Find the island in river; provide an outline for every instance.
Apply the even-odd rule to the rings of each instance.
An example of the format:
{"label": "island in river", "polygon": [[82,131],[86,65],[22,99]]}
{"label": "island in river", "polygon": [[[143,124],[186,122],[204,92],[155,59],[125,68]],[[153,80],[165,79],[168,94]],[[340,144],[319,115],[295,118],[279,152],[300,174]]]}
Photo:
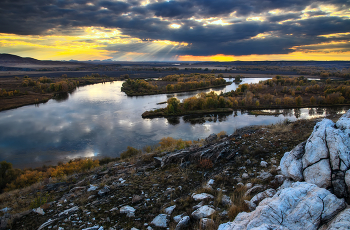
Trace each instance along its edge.
{"label": "island in river", "polygon": [[240,109],[246,109],[250,110],[257,109],[274,109],[297,108],[346,105],[350,104],[350,81],[333,80],[329,79],[320,81],[309,80],[302,76],[294,78],[280,76],[278,75],[271,79],[254,84],[242,84],[235,90],[219,95],[213,92],[207,93],[202,93],[196,96],[184,99],[182,103],[176,98],[172,98],[168,99],[166,108],[151,111],[147,111],[142,114],[142,118],[149,118],[163,116],[176,116],[190,114],[202,114],[209,113],[230,112],[227,110]]}
{"label": "island in river", "polygon": [[139,79],[133,80],[129,79],[124,82],[121,90],[129,96],[136,96],[151,95],[167,93],[172,93],[193,91],[198,90],[224,86],[232,84],[232,82],[227,82],[223,78],[223,74],[219,74],[217,77],[213,74],[208,74],[192,73],[190,74],[170,75],[157,79],[145,79],[147,80]]}

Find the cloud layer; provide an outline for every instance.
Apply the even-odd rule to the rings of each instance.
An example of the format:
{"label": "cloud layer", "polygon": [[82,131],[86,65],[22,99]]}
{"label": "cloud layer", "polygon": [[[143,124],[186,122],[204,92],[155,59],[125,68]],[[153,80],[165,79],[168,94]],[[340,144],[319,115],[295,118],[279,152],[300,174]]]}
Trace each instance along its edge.
{"label": "cloud layer", "polygon": [[[82,28],[96,27],[119,31],[118,38],[130,39],[120,43],[115,41],[116,37],[110,36],[104,39],[82,38],[78,41],[94,43],[99,42],[100,48],[119,58],[128,53],[141,53],[145,55],[153,54],[155,59],[185,55],[202,56],[207,56],[219,54],[236,56],[247,55],[286,54],[297,51],[306,51],[308,46],[312,46],[312,52],[317,52],[319,46],[320,52],[324,52],[324,43],[328,44],[328,49],[343,52],[349,52],[350,24],[350,0],[329,0],[325,1],[299,0],[286,0],[282,1],[274,0],[241,0],[231,1],[227,0],[155,1],[150,1],[76,0],[67,1],[57,0],[38,0],[34,1],[24,0],[1,0],[0,5],[0,34],[14,34],[20,36],[79,36],[84,35]],[[156,47],[154,41],[171,41],[166,45]]]}

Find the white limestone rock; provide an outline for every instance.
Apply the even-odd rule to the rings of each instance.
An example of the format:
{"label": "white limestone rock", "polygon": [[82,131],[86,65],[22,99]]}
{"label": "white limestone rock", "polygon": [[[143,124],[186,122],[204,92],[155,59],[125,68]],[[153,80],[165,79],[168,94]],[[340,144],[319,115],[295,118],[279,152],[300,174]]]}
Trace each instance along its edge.
{"label": "white limestone rock", "polygon": [[287,180],[284,180],[283,184],[277,189],[280,190],[291,187],[293,183],[294,182],[289,179],[285,179]]}
{"label": "white limestone rock", "polygon": [[260,173],[259,171],[259,176],[257,176],[258,179],[265,180],[269,179],[270,178],[274,176],[269,172],[261,171]]}
{"label": "white limestone rock", "polygon": [[102,196],[107,194],[110,190],[109,186],[105,185],[104,188],[98,191],[98,195]]}
{"label": "white limestone rock", "polygon": [[210,179],[207,183],[207,185],[213,185],[215,181],[214,179]]}
{"label": "white limestone rock", "polygon": [[194,210],[195,210],[203,206],[204,205],[204,201],[202,201],[196,205],[191,208]]}
{"label": "white limestone rock", "polygon": [[176,223],[180,222],[182,218],[187,214],[184,213],[173,217],[173,219]]}
{"label": "white limestone rock", "polygon": [[282,158],[280,162],[281,170],[282,174],[288,178],[290,178],[294,180],[295,181],[303,181],[303,171],[302,158],[304,154],[304,150],[306,142],[302,142],[289,152],[286,152]]}
{"label": "white limestone rock", "polygon": [[260,202],[266,198],[268,198],[272,197],[276,194],[276,190],[272,189],[268,189],[264,191],[255,195],[250,201],[246,202],[247,203],[250,210],[251,211],[255,210],[256,206],[258,206]]}
{"label": "white limestone rock", "polygon": [[214,221],[211,219],[207,218],[203,218],[201,219],[199,224],[201,228],[199,229],[207,229],[213,226],[214,226]]}
{"label": "white limestone rock", "polygon": [[167,228],[168,220],[169,222],[168,217],[168,215],[164,214],[160,214],[154,218],[151,223],[152,224],[157,227]]}
{"label": "white limestone rock", "polygon": [[252,183],[248,183],[244,186],[248,189],[249,189],[253,187],[253,184]]}
{"label": "white limestone rock", "polygon": [[175,230],[187,229],[188,226],[190,221],[190,217],[188,216],[184,216],[178,223],[176,226]]}
{"label": "white limestone rock", "polygon": [[87,189],[87,192],[94,191],[99,188],[98,187],[97,185],[93,185],[91,183],[89,189]]}
{"label": "white limestone rock", "polygon": [[344,114],[343,114],[341,118],[340,117],[336,123],[336,127],[339,129],[343,130],[345,134],[349,134],[350,132],[350,110],[349,110]]}
{"label": "white limestone rock", "polygon": [[291,151],[286,153],[281,160],[281,170],[283,175],[295,181],[304,181],[315,184],[322,188],[332,188],[335,194],[339,197],[349,197],[350,188],[350,175],[345,172],[350,169],[350,110],[340,118],[336,124],[328,119],[324,119],[316,124],[312,133],[303,147],[303,143],[300,144]]}
{"label": "white limestone rock", "polygon": [[174,210],[176,207],[176,205],[172,205],[174,206],[171,206],[167,208],[164,210],[166,214],[171,215],[171,214]]}
{"label": "white limestone rock", "polygon": [[126,213],[127,215],[127,217],[134,217],[135,215],[135,213],[136,209],[132,207],[127,205],[128,206],[124,206],[120,208],[120,213]]}
{"label": "white limestone rock", "polygon": [[314,128],[313,132],[308,139],[305,146],[305,153],[302,158],[302,162],[303,166],[304,169],[313,164],[323,159],[329,158],[329,154],[326,141],[326,132],[327,128],[332,128],[336,125],[332,121],[328,119],[325,119],[320,122],[317,123]]}
{"label": "white limestone rock", "polygon": [[44,215],[45,214],[44,210],[40,207],[37,208],[32,210],[35,212],[39,214]]}
{"label": "white limestone rock", "polygon": [[242,175],[242,179],[248,179],[249,177],[248,173],[243,173]]}
{"label": "white limestone rock", "polygon": [[208,217],[215,213],[215,209],[214,209],[207,205],[205,205],[201,207],[196,210],[191,214],[193,218],[198,219],[199,219],[203,218]]}
{"label": "white limestone rock", "polygon": [[327,188],[331,186],[331,170],[328,159],[324,159],[306,168],[303,173],[305,181],[309,183],[315,184],[321,188]]}
{"label": "white limestone rock", "polygon": [[271,198],[267,198],[260,202],[259,206],[252,213],[245,213],[245,212],[238,214],[233,222],[224,224],[219,226],[219,230],[234,230],[257,229],[268,229],[268,225],[273,229],[301,229],[316,230],[321,222],[327,222],[339,212],[347,206],[343,199],[339,199],[327,190],[305,182],[295,182],[290,188],[286,188],[278,192]]}
{"label": "white limestone rock", "polygon": [[193,194],[192,197],[195,201],[199,201],[204,200],[213,199],[214,197],[213,195],[205,193],[200,193],[202,194]]}
{"label": "white limestone rock", "polygon": [[245,192],[244,196],[246,196],[246,197],[252,194],[253,193],[255,193],[263,191],[265,188],[263,185],[258,185],[260,184],[256,185],[249,189]]}
{"label": "white limestone rock", "polygon": [[267,167],[268,163],[265,161],[261,161],[260,164],[261,167]]}

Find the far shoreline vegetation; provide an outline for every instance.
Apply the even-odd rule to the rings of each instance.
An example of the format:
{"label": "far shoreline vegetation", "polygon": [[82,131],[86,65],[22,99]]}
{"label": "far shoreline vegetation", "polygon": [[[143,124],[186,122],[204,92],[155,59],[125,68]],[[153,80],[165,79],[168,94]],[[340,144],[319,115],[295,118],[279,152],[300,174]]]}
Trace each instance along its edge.
{"label": "far shoreline vegetation", "polygon": [[211,112],[216,113],[228,109],[260,110],[265,109],[281,109],[319,107],[330,107],[346,105],[350,105],[350,80],[344,81],[327,79],[319,81],[309,80],[302,76],[294,78],[286,77],[277,75],[271,79],[254,84],[242,84],[235,90],[218,95],[214,92],[206,93],[201,93],[196,96],[184,99],[182,103],[176,98],[172,98],[168,99],[166,108],[159,109],[151,111],[147,111],[142,114],[143,118],[163,117],[172,116],[178,116],[190,114],[203,114]]}
{"label": "far shoreline vegetation", "polygon": [[128,74],[117,77],[109,77],[106,75],[101,75],[97,73],[93,73],[90,75],[85,75],[84,77],[74,78],[68,77],[67,74],[62,74],[61,77],[49,78],[45,76],[39,77],[30,77],[26,74],[22,79],[16,76],[10,80],[7,80],[6,83],[2,83],[0,89],[0,111],[17,108],[22,106],[34,104],[44,103],[62,93],[66,93],[74,91],[77,87],[82,86],[100,83],[111,82],[121,80],[119,81],[129,78]]}
{"label": "far shoreline vegetation", "polygon": [[152,95],[168,93],[173,93],[193,91],[211,88],[224,86],[232,84],[231,82],[227,82],[223,79],[224,75],[220,73],[217,78],[214,74],[207,74],[193,73],[191,74],[168,75],[159,79],[160,80],[148,79],[145,80],[141,79],[135,79],[137,80],[128,79],[124,82],[121,90],[129,96],[137,96]]}

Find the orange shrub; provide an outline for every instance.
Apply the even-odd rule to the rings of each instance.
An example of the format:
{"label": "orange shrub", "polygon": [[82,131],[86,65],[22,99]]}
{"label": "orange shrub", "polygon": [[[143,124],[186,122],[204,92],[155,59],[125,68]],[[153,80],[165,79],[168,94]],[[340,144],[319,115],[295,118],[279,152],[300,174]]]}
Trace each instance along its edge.
{"label": "orange shrub", "polygon": [[205,169],[209,169],[213,167],[213,162],[209,159],[201,159],[198,164],[199,167]]}

